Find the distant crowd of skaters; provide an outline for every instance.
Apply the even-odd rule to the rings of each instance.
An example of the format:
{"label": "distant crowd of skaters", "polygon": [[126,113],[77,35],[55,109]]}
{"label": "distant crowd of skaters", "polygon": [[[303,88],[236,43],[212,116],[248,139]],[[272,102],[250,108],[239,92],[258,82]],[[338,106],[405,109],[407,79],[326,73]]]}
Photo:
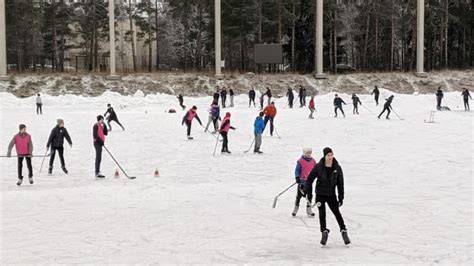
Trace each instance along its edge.
{"label": "distant crowd of skaters", "polygon": [[[350,243],[344,220],[339,210],[343,203],[344,197],[344,184],[342,168],[334,157],[332,149],[327,147],[323,151],[323,156],[317,164],[312,155],[312,149],[305,148],[301,157],[297,162],[295,170],[295,180],[298,188],[292,216],[296,216],[299,209],[300,202],[303,197],[307,200],[306,211],[308,216],[312,217],[316,216],[312,210],[313,182],[317,179],[315,187],[316,193],[315,201],[319,211],[320,228],[322,233],[321,244],[325,246],[330,231],[326,227],[326,203],[335,216],[345,245]],[[207,133],[218,134],[222,137],[222,153],[230,153],[228,146],[228,133],[230,129],[236,130],[231,124],[231,112],[226,112],[222,120],[220,114],[220,108],[227,108],[227,95],[229,95],[229,107],[234,107],[234,91],[230,89],[225,89],[215,91],[208,113],[208,124],[204,127],[197,113],[197,107],[193,106],[185,114],[182,120],[182,124],[187,126],[187,138],[192,140],[191,131],[192,122],[195,118]],[[267,88],[266,92],[260,94],[260,111],[254,121],[254,154],[261,154],[262,135],[268,123],[270,123],[270,133],[272,137],[275,130],[274,122],[277,112],[270,88]],[[100,171],[102,151],[108,131],[112,130],[111,122],[115,122],[125,131],[124,127],[120,122],[112,106],[108,103],[105,115],[98,115],[92,131],[95,154],[95,178],[106,178]],[[22,167],[24,159],[27,163],[29,184],[33,184],[33,172],[31,160],[33,156],[33,144],[31,136],[26,132],[26,125],[20,124],[18,133],[13,137],[8,146],[7,157],[11,157],[11,151],[15,145],[18,162],[18,177],[17,186],[21,185],[23,181]],[[57,125],[52,129],[46,144],[46,153],[50,150],[49,159],[48,174],[52,174],[56,152],[59,156],[62,172],[68,174],[64,157],[64,139],[72,147],[73,143],[62,119],[57,119]],[[334,100],[334,116],[338,117],[338,110],[345,116],[342,106],[347,104],[336,93]],[[385,100],[382,112],[378,115],[379,119],[386,111],[388,120],[392,108],[391,106],[394,96],[392,95]],[[307,93],[305,88],[300,85],[298,94],[300,107],[306,106]],[[462,92],[464,107],[466,111],[470,111],[469,100],[473,98],[465,87]],[[359,115],[358,106],[363,104],[357,94],[352,94],[353,114]],[[437,109],[442,110],[442,101],[445,95],[439,87],[436,93]],[[256,93],[253,88],[248,92],[249,102],[249,107],[255,106]],[[313,114],[315,110],[314,96],[310,96],[308,107],[310,111],[309,118],[314,119]],[[287,94],[289,108],[293,108],[295,96],[292,89],[288,89]],[[42,114],[43,102],[39,93],[36,99],[37,114]],[[370,94],[374,96],[375,104],[379,104],[380,91],[376,86]],[[181,94],[177,96],[181,108],[185,109],[184,98]],[[267,96],[267,104],[264,108],[264,100]],[[211,123],[213,131],[210,130]]]}

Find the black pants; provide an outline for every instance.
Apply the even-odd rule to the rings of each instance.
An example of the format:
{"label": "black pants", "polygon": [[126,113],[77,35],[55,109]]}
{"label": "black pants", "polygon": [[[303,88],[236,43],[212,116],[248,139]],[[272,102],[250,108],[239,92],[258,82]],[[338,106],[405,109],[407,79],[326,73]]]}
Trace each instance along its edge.
{"label": "black pants", "polygon": [[57,150],[60,160],[62,168],[63,167],[65,167],[65,161],[63,156],[64,148],[65,147],[52,147],[51,150],[51,152],[49,164],[50,168],[54,167],[53,166],[54,161],[56,152]]}
{"label": "black pants", "polygon": [[269,120],[270,122],[270,135],[273,136],[273,132],[274,128],[273,120],[274,118],[269,116],[265,116],[264,122],[264,126],[265,128],[268,122]]}
{"label": "black pants", "polygon": [[335,195],[331,196],[325,196],[317,194],[316,197],[316,202],[320,202],[320,206],[318,207],[319,213],[320,228],[321,232],[322,232],[327,229],[326,226],[326,212],[325,203],[327,203],[330,209],[336,218],[337,221],[339,226],[340,230],[346,230],[346,229],[343,218],[339,210],[339,205]]}
{"label": "black pants", "polygon": [[380,104],[379,103],[379,95],[377,94],[375,94],[374,99],[375,97],[376,105]]}
{"label": "black pants", "polygon": [[441,97],[437,97],[437,110],[441,110],[441,106],[442,98]]}
{"label": "black pants", "polygon": [[289,100],[288,104],[289,102],[289,108],[293,108],[294,98],[289,98],[288,102]]}
{"label": "black pants", "polygon": [[183,106],[183,101],[179,101],[179,103],[182,109],[184,110],[185,108],[184,104]]}
{"label": "black pants", "polygon": [[112,121],[116,122],[120,127],[121,125],[122,130],[124,130],[124,129],[123,125],[119,122],[118,118],[110,118],[110,116],[107,120],[107,124],[110,131],[112,131],[111,123]]}
{"label": "black pants", "polygon": [[191,121],[187,120],[185,120],[185,123],[187,127],[187,136],[190,136],[191,134],[191,125],[192,125]]}
{"label": "black pants", "polygon": [[263,108],[264,102],[264,98],[260,98],[260,106],[262,110]]}
{"label": "black pants", "polygon": [[386,118],[389,118],[389,116],[391,112],[390,107],[384,107],[384,108],[380,114],[379,114],[378,118],[380,118],[382,114],[386,111],[388,111]]}
{"label": "black pants", "polygon": [[37,114],[42,114],[42,104],[38,104],[37,102],[36,106],[37,106],[36,110]]}
{"label": "black pants", "polygon": [[220,118],[216,117],[214,117],[213,116],[212,121],[214,127],[214,131],[218,131],[218,119]]}
{"label": "black pants", "polygon": [[95,162],[95,174],[98,175],[96,174],[100,173],[100,168],[102,156],[102,145],[96,142],[95,141],[94,146],[96,155]]}
{"label": "black pants", "polygon": [[221,135],[223,139],[222,149],[221,150],[222,152],[227,151],[228,151],[228,132],[221,132]]}
{"label": "black pants", "polygon": [[470,111],[469,100],[468,98],[464,98],[463,101],[464,101],[464,105],[465,111]]}
{"label": "black pants", "polygon": [[225,96],[221,96],[222,106],[224,108],[226,108],[226,97]]}
{"label": "black pants", "polygon": [[353,114],[359,114],[358,109],[358,104],[354,104],[353,110]]}
{"label": "black pants", "polygon": [[334,113],[335,111],[335,117],[337,117],[337,110],[339,109],[342,113],[345,118],[345,114],[342,108],[342,106],[335,106]]}
{"label": "black pants", "polygon": [[[297,191],[297,193],[295,202],[295,206],[299,206],[300,201],[303,196],[304,198],[304,196],[302,192],[298,186]],[[312,200],[312,186],[310,186],[309,189],[307,196],[307,198],[310,204]]]}
{"label": "black pants", "polygon": [[28,170],[28,175],[29,177],[33,177],[33,172],[32,168],[31,157],[22,157],[18,157],[18,177],[19,179],[23,179],[22,171],[23,165],[23,159],[25,158]]}
{"label": "black pants", "polygon": [[254,108],[256,104],[255,103],[255,98],[249,98],[249,108],[253,102]]}

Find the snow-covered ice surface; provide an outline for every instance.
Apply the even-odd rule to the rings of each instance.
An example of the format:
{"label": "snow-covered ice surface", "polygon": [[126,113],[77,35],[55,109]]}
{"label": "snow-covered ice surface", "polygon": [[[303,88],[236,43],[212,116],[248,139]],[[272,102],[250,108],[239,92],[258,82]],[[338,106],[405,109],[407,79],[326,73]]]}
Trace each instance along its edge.
{"label": "snow-covered ice surface", "polygon": [[[33,139],[36,155],[44,154],[48,134],[58,118],[64,118],[74,144],[72,149],[66,146],[65,156],[70,175],[61,174],[58,158],[53,176],[46,175],[46,167],[38,174],[41,158],[34,158],[35,184],[16,187],[16,159],[1,159],[1,264],[117,264],[150,263],[173,264],[266,264],[270,265],[329,264],[420,264],[473,265],[473,113],[458,111],[436,113],[434,124],[424,123],[435,103],[433,95],[396,95],[393,107],[405,120],[401,121],[392,113],[392,120],[378,119],[360,106],[360,116],[351,115],[351,105],[344,106],[348,118],[333,119],[332,94],[316,97],[316,119],[309,121],[307,108],[286,109],[286,99],[277,100],[278,113],[275,124],[282,139],[265,134],[262,148],[264,155],[244,154],[253,138],[253,121],[258,112],[253,108],[248,109],[246,96],[236,97],[236,108],[224,109],[232,112],[232,123],[237,129],[229,134],[231,156],[212,155],[216,140],[194,123],[193,130],[194,141],[185,140],[185,127],[180,125],[183,110],[174,115],[164,111],[178,106],[175,97],[166,95],[124,96],[107,92],[102,97],[93,98],[74,96],[43,97],[44,116],[35,115],[34,98],[19,99],[1,92],[0,154],[5,154],[7,145],[20,123],[25,123]],[[318,218],[307,218],[301,209],[296,219],[290,216],[296,191],[292,190],[280,197],[276,210],[271,208],[274,196],[294,181],[294,166],[304,147],[312,147],[318,160],[325,146],[332,147],[344,170],[346,195],[342,212],[353,244],[344,247],[333,215],[328,210],[327,221],[331,231],[327,247],[321,249]],[[127,180],[122,173],[118,179],[113,178],[116,166],[104,151],[102,169],[108,178],[96,181],[93,176],[94,152],[91,136],[95,116],[104,112],[108,102],[114,106],[127,131],[111,131],[105,143],[129,174],[137,176],[137,180]],[[185,98],[188,107],[196,103],[201,119],[206,123],[209,98]],[[452,109],[459,109],[462,104],[459,93],[447,93],[446,98]],[[361,95],[362,104],[379,113],[370,95]],[[152,176],[156,167],[161,177]],[[350,102],[349,95],[342,95],[346,102]],[[390,93],[383,90],[381,99]]]}

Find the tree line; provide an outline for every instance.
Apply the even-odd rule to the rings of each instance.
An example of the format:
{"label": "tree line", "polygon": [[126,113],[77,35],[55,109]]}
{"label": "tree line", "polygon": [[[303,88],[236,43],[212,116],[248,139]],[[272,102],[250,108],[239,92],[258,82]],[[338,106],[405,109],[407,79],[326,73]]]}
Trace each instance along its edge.
{"label": "tree line", "polygon": [[[67,70],[64,62],[70,59],[67,52],[74,48],[85,59],[88,71],[101,71],[101,65],[108,53],[108,3],[102,0],[84,0],[73,3],[63,0],[46,1],[38,0],[6,0],[7,58],[10,70],[27,71],[49,70],[62,72]],[[324,0],[324,68],[326,72],[361,71],[413,71],[416,66],[416,0]],[[176,69],[187,71],[212,71],[214,64],[214,0],[123,0],[115,6],[115,21],[129,26],[123,37],[132,53],[119,55],[129,57],[133,63],[130,71],[150,71]],[[310,73],[314,71],[315,55],[315,0],[222,0],[222,58],[226,61],[225,70],[245,72],[258,69],[254,61],[254,44],[282,44],[284,64],[280,65],[260,65],[259,71],[290,71],[300,73]],[[474,61],[474,4],[472,0],[425,0],[425,70],[472,68]],[[137,39],[143,45],[148,57],[141,68],[137,66]]]}

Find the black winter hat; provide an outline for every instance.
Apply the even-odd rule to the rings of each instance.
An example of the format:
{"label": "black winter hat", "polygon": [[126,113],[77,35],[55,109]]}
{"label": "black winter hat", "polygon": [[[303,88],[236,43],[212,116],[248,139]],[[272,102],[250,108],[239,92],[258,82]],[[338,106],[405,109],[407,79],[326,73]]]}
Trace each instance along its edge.
{"label": "black winter hat", "polygon": [[97,121],[103,120],[105,118],[101,115],[98,115],[97,117]]}
{"label": "black winter hat", "polygon": [[23,130],[21,129],[26,128],[26,125],[24,124],[20,124],[19,126],[19,130]]}
{"label": "black winter hat", "polygon": [[329,153],[333,153],[332,149],[328,147],[327,147],[323,149],[323,153],[324,157]]}

